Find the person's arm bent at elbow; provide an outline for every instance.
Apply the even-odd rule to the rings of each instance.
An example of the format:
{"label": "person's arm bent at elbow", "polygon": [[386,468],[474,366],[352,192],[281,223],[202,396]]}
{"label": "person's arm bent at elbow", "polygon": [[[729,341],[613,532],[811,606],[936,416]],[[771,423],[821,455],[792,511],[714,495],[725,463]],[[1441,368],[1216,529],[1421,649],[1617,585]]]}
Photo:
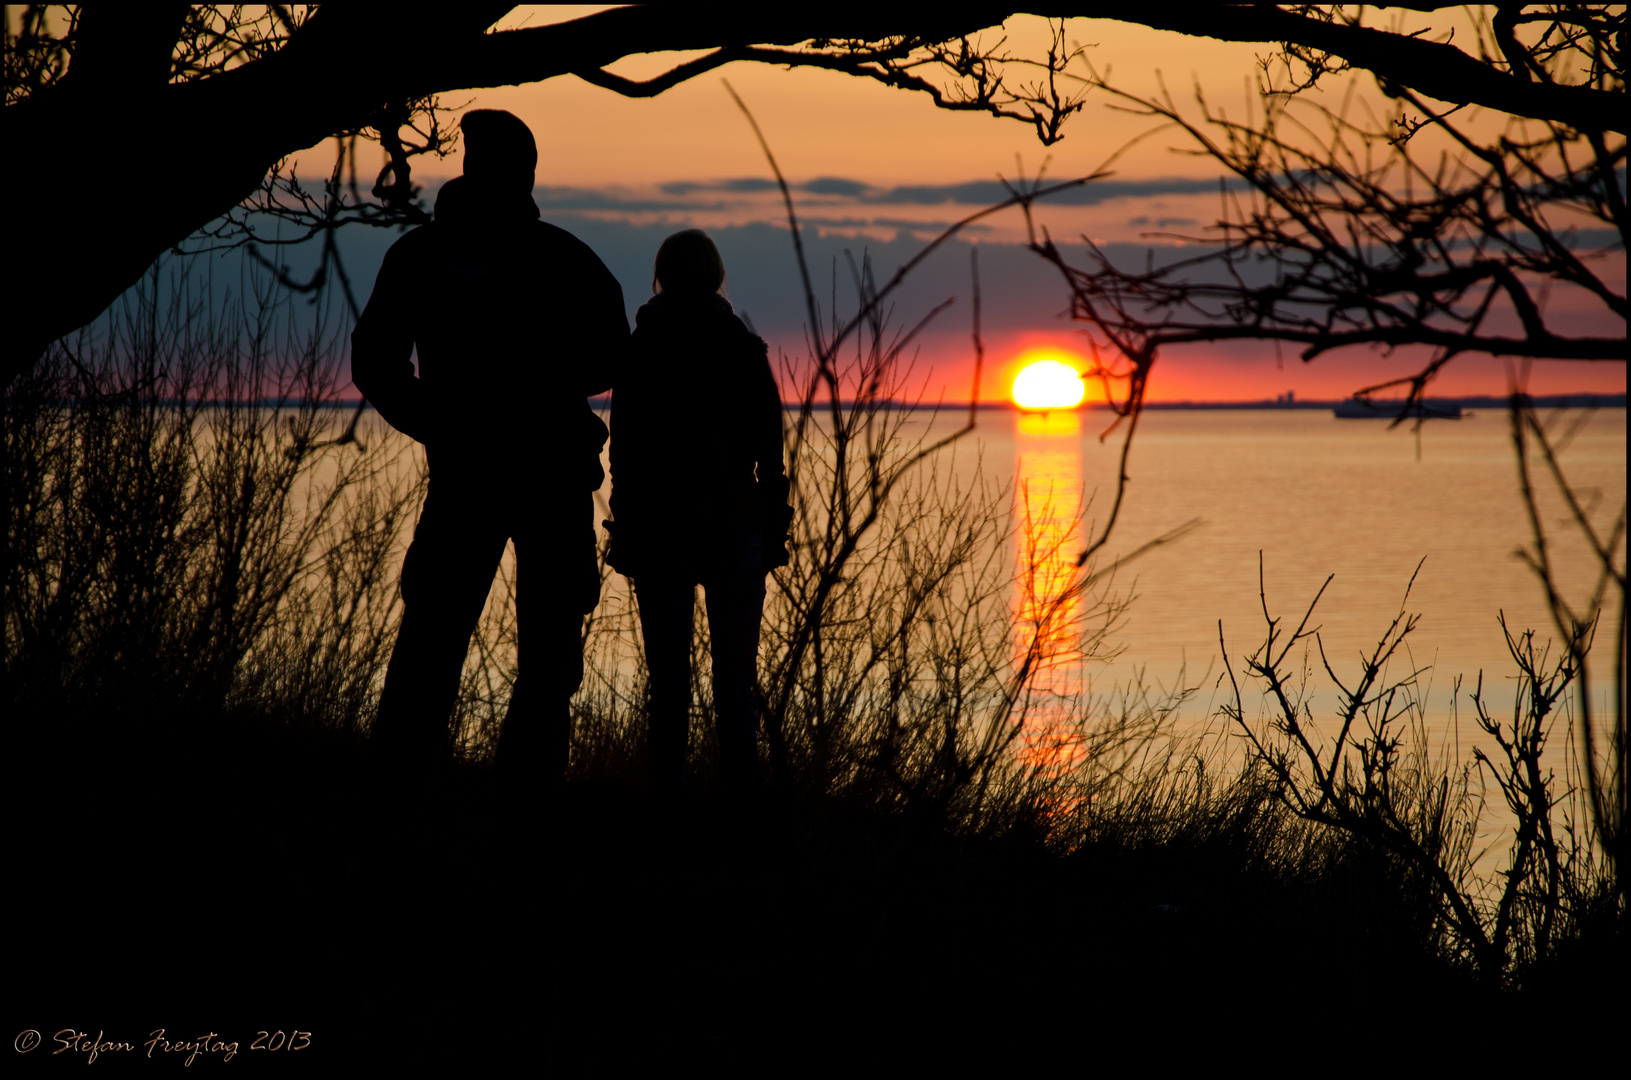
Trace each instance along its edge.
{"label": "person's arm bent at elbow", "polygon": [[424,385],[416,375],[412,358],[415,341],[405,309],[408,302],[404,278],[395,249],[386,256],[374,289],[352,335],[352,377],[357,388],[391,426],[421,442],[429,442],[431,426]]}

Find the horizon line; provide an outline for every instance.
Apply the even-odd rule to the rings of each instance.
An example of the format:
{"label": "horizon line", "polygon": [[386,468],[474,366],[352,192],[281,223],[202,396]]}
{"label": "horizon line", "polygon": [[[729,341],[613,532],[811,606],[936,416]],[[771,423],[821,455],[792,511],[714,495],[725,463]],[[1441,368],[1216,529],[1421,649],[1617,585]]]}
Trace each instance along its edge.
{"label": "horizon line", "polygon": [[[1283,396],[1272,398],[1220,400],[1182,399],[1143,402],[1142,409],[1295,410],[1331,409],[1352,400],[1356,397],[1301,399]],[[269,408],[355,409],[372,404],[360,397],[316,400],[297,398],[263,397],[239,400],[220,398],[185,403],[214,408],[236,405]],[[1627,407],[1627,392],[1579,391],[1526,396],[1535,407]],[[1511,395],[1476,394],[1422,397],[1422,403],[1473,408],[1506,407]],[[977,400],[972,407],[982,411],[1007,411],[1023,413],[1071,411],[1100,411],[1110,407],[1100,400],[1054,409],[1026,409],[1009,400]],[[955,412],[970,408],[968,401],[917,402],[880,399],[875,403],[880,407],[898,411]],[[1405,397],[1366,398],[1381,407],[1405,404]],[[602,408],[610,404],[610,393],[586,398],[591,407]],[[782,401],[784,412],[802,408],[802,401]],[[841,408],[854,408],[859,403],[856,399],[840,399]],[[819,409],[832,407],[829,400],[823,399],[811,407]],[[182,399],[165,399],[160,405],[183,404]]]}

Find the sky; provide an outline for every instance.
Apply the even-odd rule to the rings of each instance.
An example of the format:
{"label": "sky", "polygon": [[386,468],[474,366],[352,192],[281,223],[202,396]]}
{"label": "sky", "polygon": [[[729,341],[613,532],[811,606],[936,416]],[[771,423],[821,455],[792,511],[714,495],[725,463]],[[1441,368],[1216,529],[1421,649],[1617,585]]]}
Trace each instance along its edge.
{"label": "sky", "polygon": [[[447,108],[507,108],[529,123],[540,145],[536,197],[545,217],[587,241],[620,279],[630,313],[650,294],[650,262],[662,238],[687,226],[709,229],[727,261],[729,298],[790,363],[808,354],[804,303],[781,199],[753,132],[722,84],[727,81],[752,111],[794,193],[825,318],[854,310],[850,265],[866,259],[883,280],[949,224],[1004,197],[1004,182],[1060,181],[1106,171],[1106,177],[1040,205],[1034,220],[1074,258],[1085,255],[1084,236],[1117,257],[1141,261],[1147,248],[1169,255],[1204,238],[1221,211],[1220,168],[1186,148],[1182,134],[1097,91],[1054,147],[1042,147],[1029,125],[979,114],[938,111],[926,97],[832,72],[734,63],[650,98],[629,99],[568,76],[533,85],[443,95]],[[1010,209],[963,230],[908,278],[892,313],[896,327],[914,324],[945,299],[954,301],[915,340],[914,380],[900,396],[967,400],[972,381],[971,252],[978,247],[986,364],[978,393],[983,400],[1005,399],[1024,352],[1041,346],[1085,354],[1081,334],[1064,315],[1068,299],[1055,271],[1023,248],[1026,220]],[[1085,47],[1084,60],[1133,95],[1170,95],[1193,116],[1199,99],[1235,118],[1261,108],[1254,89],[1264,46],[1216,42],[1101,20],[1076,19],[1065,25],[1066,43]],[[1254,344],[1168,349],[1156,367],[1150,400],[1261,400],[1290,391],[1302,398],[1335,398],[1413,370],[1424,354],[1353,351],[1302,363],[1292,347]],[[1625,391],[1624,365],[1538,364],[1529,377],[1534,392]],[[1511,372],[1500,361],[1468,359],[1451,366],[1434,388],[1440,394],[1505,393]],[[349,234],[343,240],[353,278],[369,284],[392,236]],[[1367,77],[1333,87],[1312,101],[1360,110],[1386,105]],[[1011,54],[1036,56],[1047,49],[1047,24],[1018,17],[1002,29]],[[698,53],[628,57],[611,69],[629,78],[650,77]],[[595,8],[517,8],[499,28],[562,21]],[[462,168],[459,153],[417,165],[415,178],[430,189]],[[298,161],[302,174],[326,174],[333,149],[317,146]],[[1623,251],[1613,272],[1624,281]],[[1624,333],[1620,322],[1596,332]]]}

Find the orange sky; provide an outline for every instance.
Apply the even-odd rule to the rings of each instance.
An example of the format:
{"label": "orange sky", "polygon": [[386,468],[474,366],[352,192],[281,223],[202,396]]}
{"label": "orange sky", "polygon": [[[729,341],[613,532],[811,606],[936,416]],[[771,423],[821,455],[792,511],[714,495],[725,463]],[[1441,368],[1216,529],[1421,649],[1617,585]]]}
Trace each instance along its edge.
{"label": "orange sky", "polygon": [[[629,99],[566,76],[540,84],[476,92],[471,104],[510,109],[531,123],[541,142],[540,182],[586,186],[651,184],[676,177],[764,175],[764,159],[720,82],[726,78],[754,111],[788,177],[857,176],[878,184],[933,183],[1014,174],[1017,153],[1030,173],[1051,157],[1050,175],[1063,178],[1090,172],[1127,141],[1152,126],[1146,121],[1100,108],[1076,118],[1060,145],[1043,149],[1029,127],[1011,120],[934,109],[928,98],[833,72],[734,63],[650,98]],[[1255,47],[1183,37],[1105,21],[1076,19],[1068,22],[1067,40],[1087,46],[1096,65],[1108,66],[1135,91],[1153,92],[1158,68],[1181,93],[1196,74],[1213,99],[1242,101]],[[1123,163],[1131,175],[1212,175],[1208,165],[1167,151],[1157,140]],[[1004,34],[1011,53],[1033,55],[1046,51],[1044,22],[1023,16],[1010,21]],[[626,58],[610,70],[631,78],[649,77],[699,53],[669,53]],[[498,28],[568,19],[597,7],[518,8]]]}
{"label": "orange sky", "polygon": [[[801,215],[818,233],[856,249],[896,239],[878,259],[880,276],[888,276],[909,246],[977,206],[899,197],[906,188],[987,181],[1045,170],[1055,180],[1088,174],[1110,162],[1127,193],[1082,205],[1045,207],[1038,220],[1062,241],[1085,235],[1100,243],[1165,244],[1164,233],[1197,236],[1219,215],[1218,166],[1183,149],[1180,134],[1122,110],[1101,93],[1068,122],[1062,143],[1044,149],[1027,125],[984,115],[938,111],[926,97],[839,74],[735,63],[651,98],[629,99],[568,76],[533,85],[444,96],[444,105],[507,108],[529,122],[540,144],[539,182],[545,216],[579,232],[595,247],[613,244],[573,221],[640,230],[638,242],[652,247],[664,232],[695,225],[715,231],[730,267],[736,231],[756,225],[785,228],[780,199],[772,190],[743,191],[742,183],[771,175],[748,126],[720,83],[724,77],[751,107],[787,178],[797,185],[832,177],[841,182],[799,192]],[[1086,46],[1092,64],[1130,92],[1153,96],[1164,84],[1193,116],[1197,92],[1233,117],[1260,108],[1253,89],[1265,46],[1216,42],[1107,21],[1076,19],[1066,25],[1067,42]],[[1411,358],[1359,354],[1302,365],[1288,349],[1277,363],[1272,345],[1221,349],[1199,347],[1165,357],[1150,390],[1153,399],[1256,399],[1293,390],[1303,397],[1335,397],[1407,370]],[[956,289],[960,304],[923,338],[919,363],[929,395],[966,396],[970,373],[965,254],[961,263],[938,272],[910,302],[929,306]],[[1039,343],[1080,349],[1071,324],[1055,317],[1066,301],[1062,289],[1056,299],[1021,295],[1029,314],[1004,320],[1001,295],[987,296],[989,363],[982,398],[1005,397],[1015,355]],[[1624,391],[1624,365],[1545,365],[1535,377],[1534,390]],[[1497,364],[1474,360],[1452,368],[1439,387],[1443,393],[1504,392],[1507,377]],[[1335,108],[1351,89],[1350,109],[1386,108],[1368,75],[1349,86],[1338,80],[1309,99]],[[1017,17],[1004,28],[1011,53],[1037,55],[1047,48],[1043,21]],[[635,307],[650,281],[639,256],[603,254]],[[1024,219],[1012,211],[965,235],[982,246],[1022,240]],[[499,27],[559,21],[597,10],[592,7],[517,8]],[[628,77],[650,77],[695,54],[663,54],[626,59],[612,69]],[[763,296],[763,273],[735,279],[732,299],[762,314],[782,300]],[[1372,15],[1378,25],[1407,18],[1411,27],[1465,19],[1461,12],[1403,13],[1390,9]],[[418,167],[417,177],[432,184],[461,170],[458,155]],[[795,325],[763,330],[773,343],[793,353],[803,348]],[[330,150],[319,148],[301,172],[326,171]],[[789,249],[782,289],[796,281]],[[1456,41],[1473,40],[1463,24]]]}

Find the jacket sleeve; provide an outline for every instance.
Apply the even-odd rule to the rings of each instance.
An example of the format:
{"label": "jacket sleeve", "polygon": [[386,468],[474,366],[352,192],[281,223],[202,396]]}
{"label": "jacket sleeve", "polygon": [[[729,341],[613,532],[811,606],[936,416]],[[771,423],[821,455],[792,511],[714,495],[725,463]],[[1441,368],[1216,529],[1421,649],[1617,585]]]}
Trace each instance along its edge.
{"label": "jacket sleeve", "polygon": [[420,442],[427,442],[431,433],[431,412],[421,380],[416,376],[412,356],[415,343],[411,327],[412,277],[407,266],[408,259],[400,242],[387,253],[371,295],[352,335],[352,375],[355,386],[392,426]]}
{"label": "jacket sleeve", "polygon": [[783,407],[768,359],[768,348],[761,339],[753,338],[758,356],[755,366],[753,409],[747,414],[755,418],[752,433],[760,510],[760,525],[768,551],[774,553],[769,565],[786,565],[785,545],[792,517],[789,501],[789,483],[784,461]]}
{"label": "jacket sleeve", "polygon": [[613,388],[616,373],[623,365],[623,359],[629,347],[630,332],[620,284],[599,258],[584,244],[583,279],[580,286],[581,310],[576,313],[580,327],[579,360],[580,392],[587,397],[601,394]]}
{"label": "jacket sleeve", "polygon": [[630,362],[639,346],[637,339],[631,337],[628,349],[614,369],[615,386],[609,415],[611,440],[608,456],[613,482],[610,504],[614,519],[621,514],[624,519],[636,514],[638,504],[645,495],[645,478],[641,469],[652,449],[650,442],[650,418],[645,415],[643,387],[638,379],[629,377]]}

